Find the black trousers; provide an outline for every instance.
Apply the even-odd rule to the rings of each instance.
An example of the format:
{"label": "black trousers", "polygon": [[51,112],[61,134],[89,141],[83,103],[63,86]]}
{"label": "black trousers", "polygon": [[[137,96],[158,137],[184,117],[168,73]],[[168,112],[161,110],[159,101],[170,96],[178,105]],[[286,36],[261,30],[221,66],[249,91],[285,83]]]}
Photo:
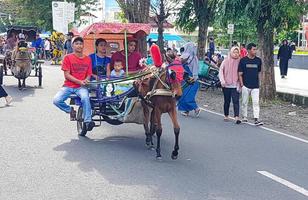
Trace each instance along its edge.
{"label": "black trousers", "polygon": [[232,98],[232,100],[234,111],[234,115],[235,117],[239,117],[239,93],[236,88],[223,88],[224,100],[224,114],[225,116],[229,116],[229,109],[231,101]]}
{"label": "black trousers", "polygon": [[9,96],[8,95],[2,86],[0,84],[0,98],[5,97]]}
{"label": "black trousers", "polygon": [[288,71],[288,59],[280,59],[279,64],[281,77],[282,75],[286,76]]}

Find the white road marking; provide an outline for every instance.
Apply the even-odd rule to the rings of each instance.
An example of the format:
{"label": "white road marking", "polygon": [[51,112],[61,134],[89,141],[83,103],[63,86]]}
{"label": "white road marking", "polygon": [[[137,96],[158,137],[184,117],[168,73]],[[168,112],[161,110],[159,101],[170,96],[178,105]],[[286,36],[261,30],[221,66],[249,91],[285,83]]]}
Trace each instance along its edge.
{"label": "white road marking", "polygon": [[[274,130],[263,126],[260,126],[258,127],[268,131],[281,135],[288,137],[292,139],[294,139],[298,141],[300,141],[304,143],[308,144],[308,140],[307,140],[294,136],[284,133],[283,133],[279,131]],[[225,116],[223,114],[212,111],[202,108],[199,108],[202,110],[206,112],[221,116]],[[252,123],[246,123],[244,124],[248,124],[252,126],[256,126]],[[230,118],[234,120],[234,118],[230,117]]]}
{"label": "white road marking", "polygon": [[296,191],[308,197],[308,191],[302,187],[301,187],[290,182],[286,180],[272,174],[266,171],[256,171],[259,173],[279,183],[290,188],[291,189]]}

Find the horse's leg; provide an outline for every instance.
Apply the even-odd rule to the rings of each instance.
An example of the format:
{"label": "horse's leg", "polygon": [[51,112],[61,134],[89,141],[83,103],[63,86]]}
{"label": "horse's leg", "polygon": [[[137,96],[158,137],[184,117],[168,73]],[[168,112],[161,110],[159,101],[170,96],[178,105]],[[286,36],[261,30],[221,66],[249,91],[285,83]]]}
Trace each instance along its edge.
{"label": "horse's leg", "polygon": [[160,160],[161,159],[161,155],[160,140],[162,133],[161,115],[162,115],[160,111],[161,110],[155,109],[155,116],[157,124],[156,133],[157,137],[157,141],[156,152],[157,153],[156,158]]}
{"label": "horse's leg", "polygon": [[22,88],[21,81],[19,77],[18,80],[18,87],[20,91]]}
{"label": "horse's leg", "polygon": [[179,139],[180,127],[178,123],[177,116],[176,108],[174,106],[174,109],[173,109],[169,112],[168,113],[172,121],[174,130],[175,138],[175,144],[174,149],[171,156],[172,159],[177,159],[178,155],[179,145]]}
{"label": "horse's leg", "polygon": [[144,118],[144,127],[146,138],[146,146],[149,148],[151,144],[152,137],[150,133],[149,122],[150,121],[149,116],[150,112],[149,114],[149,108],[143,103],[142,103]]}
{"label": "horse's leg", "polygon": [[26,83],[25,85],[26,79],[25,77],[23,80],[22,88],[23,86],[24,90],[26,87]]}

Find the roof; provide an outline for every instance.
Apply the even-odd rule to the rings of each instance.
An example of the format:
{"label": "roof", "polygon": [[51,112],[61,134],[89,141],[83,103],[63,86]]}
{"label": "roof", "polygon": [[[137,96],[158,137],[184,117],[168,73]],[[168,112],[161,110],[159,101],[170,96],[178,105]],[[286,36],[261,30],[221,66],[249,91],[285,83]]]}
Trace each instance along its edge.
{"label": "roof", "polygon": [[29,31],[33,31],[37,32],[38,30],[38,28],[34,26],[20,26],[14,25],[16,26],[8,26],[7,29],[8,31],[13,30],[18,30]]}
{"label": "roof", "polygon": [[[158,28],[158,26],[155,21],[155,17],[151,17],[149,18],[149,22],[151,26],[151,27],[156,28]],[[166,20],[165,21],[163,24],[163,27],[166,28],[174,28],[174,25],[173,25]]]}
{"label": "roof", "polygon": [[81,31],[80,36],[84,37],[85,36],[91,34],[110,33],[124,33],[125,31],[126,30],[128,34],[135,34],[139,32],[142,32],[146,34],[147,36],[150,32],[151,27],[149,24],[133,23],[106,23],[98,22],[100,23],[95,23],[91,25],[90,25],[83,30]]}
{"label": "roof", "polygon": [[[164,40],[169,41],[186,41],[183,38],[177,35],[170,34],[166,33],[163,34]],[[158,34],[156,33],[152,33],[148,35],[147,39],[152,38],[150,39],[157,40],[158,38]]]}

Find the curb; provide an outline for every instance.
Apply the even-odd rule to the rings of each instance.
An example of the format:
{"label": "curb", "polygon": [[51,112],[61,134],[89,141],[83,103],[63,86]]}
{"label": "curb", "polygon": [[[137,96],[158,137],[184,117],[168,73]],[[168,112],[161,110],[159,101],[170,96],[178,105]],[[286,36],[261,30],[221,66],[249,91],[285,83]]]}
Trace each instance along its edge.
{"label": "curb", "polygon": [[305,106],[308,107],[308,97],[296,94],[292,94],[283,92],[278,92],[277,90],[277,96],[281,99],[285,101],[287,101],[293,103],[297,105]]}

